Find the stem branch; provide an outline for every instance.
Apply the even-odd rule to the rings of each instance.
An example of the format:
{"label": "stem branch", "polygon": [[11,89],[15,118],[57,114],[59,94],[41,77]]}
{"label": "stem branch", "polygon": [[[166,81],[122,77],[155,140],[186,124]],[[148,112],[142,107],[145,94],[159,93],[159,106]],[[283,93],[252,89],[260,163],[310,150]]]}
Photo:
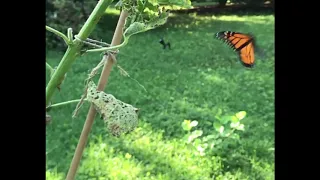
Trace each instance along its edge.
{"label": "stem branch", "polygon": [[[54,104],[49,106],[50,108],[55,107],[56,107],[69,104],[79,102],[82,100],[80,99],[75,99],[77,100],[72,100],[59,103]],[[86,100],[85,98],[84,100]]]}
{"label": "stem branch", "polygon": [[50,70],[50,74],[52,74],[54,70],[52,67],[53,66],[50,66],[46,61],[46,67]]}
{"label": "stem branch", "polygon": [[65,73],[69,70],[76,59],[76,57],[80,54],[80,50],[83,45],[84,44],[80,41],[87,39],[91,33],[94,29],[99,20],[113,0],[100,0],[87,20],[81,29],[78,35],[78,36],[81,40],[74,39],[76,40],[74,40],[72,45],[69,45],[67,50],[53,75],[48,84],[46,88],[46,105],[48,105],[53,95],[56,90],[56,88],[59,84],[61,79],[64,77]]}
{"label": "stem branch", "polygon": [[55,34],[63,39],[68,46],[70,43],[71,43],[68,38],[68,37],[64,35],[64,34],[57,30],[55,30],[55,29],[48,26],[46,26],[46,30],[47,30]]}

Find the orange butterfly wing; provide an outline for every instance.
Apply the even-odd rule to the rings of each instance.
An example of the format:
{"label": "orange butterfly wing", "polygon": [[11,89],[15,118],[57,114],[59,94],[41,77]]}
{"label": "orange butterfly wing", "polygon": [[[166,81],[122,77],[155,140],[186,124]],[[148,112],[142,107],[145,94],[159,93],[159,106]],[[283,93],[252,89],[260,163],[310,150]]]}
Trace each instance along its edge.
{"label": "orange butterfly wing", "polygon": [[255,59],[254,56],[254,49],[253,42],[250,42],[249,44],[240,50],[239,54],[242,64],[247,67],[252,67],[254,64]]}
{"label": "orange butterfly wing", "polygon": [[249,36],[249,35],[237,32],[225,31],[221,31],[223,32],[219,32],[216,34],[216,38],[223,40],[227,44],[235,51],[237,51],[239,54],[240,59],[243,65],[247,67],[253,67],[255,61],[254,56],[254,41],[253,37]]}

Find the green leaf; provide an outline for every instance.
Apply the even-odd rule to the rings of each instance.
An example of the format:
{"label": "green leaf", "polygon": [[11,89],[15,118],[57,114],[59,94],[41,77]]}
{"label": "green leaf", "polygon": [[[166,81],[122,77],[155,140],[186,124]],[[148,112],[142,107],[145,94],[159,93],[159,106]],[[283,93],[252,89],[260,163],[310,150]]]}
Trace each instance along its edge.
{"label": "green leaf", "polygon": [[217,114],[215,115],[220,116],[222,115],[222,109],[219,108]]}
{"label": "green leaf", "polygon": [[189,134],[187,134],[183,136],[182,141],[183,141],[187,143],[189,143]]}
{"label": "green leaf", "polygon": [[235,128],[236,129],[240,124],[240,122],[233,123],[233,121],[230,125],[231,128]]}
{"label": "green leaf", "polygon": [[202,135],[203,133],[203,131],[201,130],[196,130],[194,131],[190,134],[196,137],[198,137]]}
{"label": "green leaf", "polygon": [[191,125],[190,127],[190,120],[184,120],[184,123],[183,121],[181,125],[182,127],[185,131],[190,131],[192,127]]}
{"label": "green leaf", "polygon": [[130,159],[132,156],[131,154],[127,153],[126,152],[125,157],[126,159]]}
{"label": "green leaf", "polygon": [[203,141],[208,141],[212,139],[216,139],[218,137],[215,135],[210,135],[203,137]]}
{"label": "green leaf", "polygon": [[234,133],[232,134],[231,134],[230,138],[239,140],[240,138],[239,134]]}
{"label": "green leaf", "polygon": [[143,12],[145,7],[144,3],[145,5],[145,1],[141,0],[137,0],[137,5],[138,3],[137,9],[139,12]]}
{"label": "green leaf", "polygon": [[219,107],[217,114],[216,112],[215,118],[219,120],[222,119],[220,117],[222,113],[222,111]]}
{"label": "green leaf", "polygon": [[198,146],[201,144],[201,140],[199,139],[195,139],[195,142],[194,140],[193,145],[197,147]]}
{"label": "green leaf", "polygon": [[222,134],[224,131],[224,126],[221,126],[219,129],[219,133]]}
{"label": "green leaf", "polygon": [[223,137],[229,137],[233,132],[233,130],[229,129],[223,129],[225,130],[221,133],[219,134]]}
{"label": "green leaf", "polygon": [[220,116],[217,116],[216,114],[215,118],[220,121],[221,121],[221,120]]}
{"label": "green leaf", "polygon": [[206,143],[202,144],[197,145],[197,150],[199,151],[203,151],[201,152],[205,151],[205,150],[208,146],[208,144]]}
{"label": "green leaf", "polygon": [[246,116],[246,112],[245,111],[241,111],[237,113],[236,112],[236,117],[240,120],[241,120]]}
{"label": "green leaf", "polygon": [[154,5],[148,1],[145,3],[145,9],[149,9],[150,11],[154,11],[154,12],[158,11],[157,3],[156,5]]}
{"label": "green leaf", "polygon": [[231,122],[235,123],[239,122],[239,120],[236,116],[232,116],[231,121]]}
{"label": "green leaf", "polygon": [[222,143],[222,140],[221,139],[217,139],[215,142],[215,145]]}
{"label": "green leaf", "polygon": [[148,0],[148,3],[152,4],[153,6],[157,6],[158,5],[158,1],[156,0]]}
{"label": "green leaf", "polygon": [[170,14],[166,12],[162,12],[160,15],[151,19],[146,23],[149,28],[152,29],[156,27],[160,26],[166,23],[167,19],[169,15]]}
{"label": "green leaf", "polygon": [[191,122],[190,125],[192,127],[194,127],[198,125],[198,121],[195,121],[195,120]]}
{"label": "green leaf", "polygon": [[209,143],[210,150],[211,149],[213,149],[215,145],[215,143],[213,141]]}
{"label": "green leaf", "polygon": [[225,124],[232,120],[232,116],[223,116],[220,121],[222,124]]}
{"label": "green leaf", "polygon": [[124,36],[128,38],[133,35],[136,34],[143,32],[148,30],[148,27],[143,23],[139,22],[135,22],[131,24],[130,25],[126,30],[125,29]]}
{"label": "green leaf", "polygon": [[199,155],[200,153],[200,156],[205,156],[206,155],[204,151],[200,151]]}
{"label": "green leaf", "polygon": [[276,149],[274,148],[269,148],[268,151],[274,151]]}
{"label": "green leaf", "polygon": [[[124,37],[127,41],[129,38],[129,37],[135,34],[136,34],[150,30],[155,28],[166,23],[167,19],[169,14],[166,12],[162,12],[164,13],[158,14],[160,15],[152,18],[148,21],[143,23],[144,22],[137,22],[135,16],[136,18],[136,14],[133,14],[127,18],[125,25],[127,27],[125,31],[124,32]],[[128,26],[127,28],[128,24],[130,24],[129,27]],[[133,22],[134,21],[136,22]]]}
{"label": "green leaf", "polygon": [[188,137],[188,143],[192,142],[193,140],[197,138],[203,134],[202,130],[196,130],[192,132]]}
{"label": "green leaf", "polygon": [[219,130],[222,125],[222,124],[216,121],[213,123],[214,130],[215,129],[216,131],[220,131]]}
{"label": "green leaf", "polygon": [[244,131],[244,124],[241,124],[237,127],[235,128],[238,130]]}

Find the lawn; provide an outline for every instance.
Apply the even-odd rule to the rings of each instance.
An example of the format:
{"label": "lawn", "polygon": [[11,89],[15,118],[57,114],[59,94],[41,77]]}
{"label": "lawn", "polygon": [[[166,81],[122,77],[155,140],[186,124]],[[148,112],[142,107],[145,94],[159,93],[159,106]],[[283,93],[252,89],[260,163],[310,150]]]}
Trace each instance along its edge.
{"label": "lawn", "polygon": [[[101,179],[121,180],[134,179],[180,180],[233,179],[264,179],[269,180],[274,179],[274,24],[274,16],[270,15],[259,16],[247,15],[242,16],[228,15],[213,16],[215,15],[198,16],[192,15],[172,15],[165,25],[156,29],[133,36],[127,46],[121,49],[117,57],[118,64],[129,73],[131,78],[122,76],[119,70],[114,66],[105,91],[125,102],[140,108],[139,119],[139,127],[132,133],[122,137],[116,138],[109,135],[102,120],[97,116],[77,174],[76,180]],[[47,126],[46,140],[47,148],[46,176],[50,180],[65,178],[83,126],[89,105],[85,102],[77,118],[73,119],[71,117],[76,104],[70,104],[62,107],[52,108],[50,114],[53,118],[52,123]],[[246,130],[237,132],[240,136],[239,140],[225,140],[219,151],[203,156],[197,155],[190,147],[181,142],[186,133],[182,128],[181,123],[185,120],[198,120],[198,126],[194,129],[202,129],[205,135],[212,133],[212,125],[216,120],[215,115],[220,112],[224,115],[232,115],[240,111],[246,111],[247,115],[242,121]],[[61,93],[57,92],[53,98],[54,103],[80,98],[83,91],[84,80],[102,57],[99,53],[83,55],[76,61],[61,87]],[[255,34],[258,47],[263,51],[262,56],[256,55],[256,66],[252,69],[247,69],[240,64],[237,54],[226,45],[213,37],[215,33],[224,30],[229,30]],[[53,66],[57,66],[64,52],[47,51],[47,62]],[[171,43],[172,50],[164,50],[159,43],[160,36]],[[112,37],[102,37],[105,41],[109,41]],[[114,28],[114,24],[109,27]]]}

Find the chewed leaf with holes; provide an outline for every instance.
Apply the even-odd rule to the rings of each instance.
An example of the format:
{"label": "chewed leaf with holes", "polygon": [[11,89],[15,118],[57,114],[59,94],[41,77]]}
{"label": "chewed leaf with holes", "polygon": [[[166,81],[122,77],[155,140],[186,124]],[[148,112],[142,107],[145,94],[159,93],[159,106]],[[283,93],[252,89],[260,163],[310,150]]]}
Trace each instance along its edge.
{"label": "chewed leaf with holes", "polygon": [[141,22],[135,22],[131,24],[130,25],[127,29],[126,29],[124,33],[125,37],[129,38],[131,36],[135,34],[137,34],[148,30],[150,29],[152,28],[150,28],[143,23]]}
{"label": "chewed leaf with holes", "polygon": [[87,96],[87,100],[94,104],[96,110],[100,113],[107,125],[108,129],[112,135],[116,136],[133,131],[138,125],[138,109],[129,104],[123,102],[117,99],[111,94],[106,94],[105,92],[96,90],[96,85],[90,80],[88,84]]}
{"label": "chewed leaf with holes", "polygon": [[[136,34],[147,31],[151,29],[153,29],[166,23],[169,13],[167,12],[162,12],[159,14],[160,15],[150,19],[149,21],[143,22],[133,22],[128,26],[124,32],[124,38],[127,39],[131,36],[135,34]],[[126,26],[129,23],[127,18],[126,22]],[[132,16],[134,16],[133,14]]]}

